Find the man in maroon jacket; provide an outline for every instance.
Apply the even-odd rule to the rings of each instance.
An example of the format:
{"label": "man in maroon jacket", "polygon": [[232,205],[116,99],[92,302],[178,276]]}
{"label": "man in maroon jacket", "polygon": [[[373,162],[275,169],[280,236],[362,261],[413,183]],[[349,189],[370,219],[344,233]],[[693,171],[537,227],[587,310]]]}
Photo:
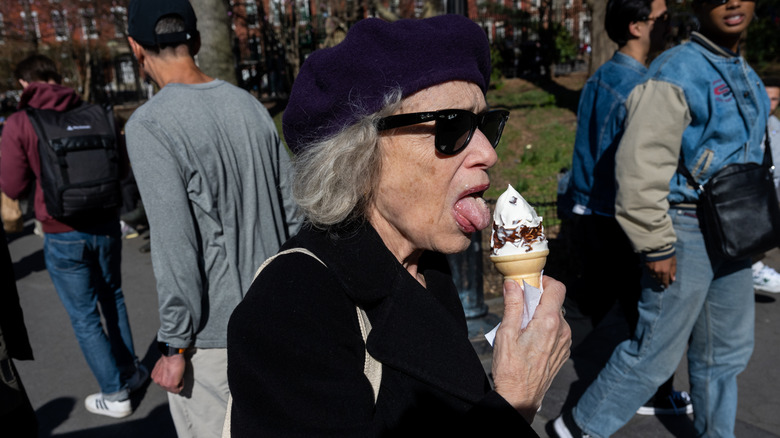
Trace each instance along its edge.
{"label": "man in maroon jacket", "polygon": [[[129,415],[133,412],[128,394],[143,384],[148,377],[148,371],[137,361],[121,286],[120,262],[121,258],[121,236],[118,211],[113,209],[102,210],[85,218],[57,221],[47,211],[41,185],[36,182],[34,201],[36,218],[41,222],[44,233],[44,254],[47,268],[55,288],[70,317],[72,326],[86,360],[99,384],[101,392],[86,397],[85,406],[91,412],[118,418]],[[38,137],[24,109],[28,107],[61,111],[65,111],[83,104],[74,90],[60,85],[60,76],[53,61],[43,55],[34,55],[19,63],[14,74],[24,90],[19,105],[20,111],[8,117],[0,144],[0,190],[13,199],[19,198],[30,184],[40,180],[40,157],[38,147]],[[106,324],[105,331],[97,305],[99,301]]]}

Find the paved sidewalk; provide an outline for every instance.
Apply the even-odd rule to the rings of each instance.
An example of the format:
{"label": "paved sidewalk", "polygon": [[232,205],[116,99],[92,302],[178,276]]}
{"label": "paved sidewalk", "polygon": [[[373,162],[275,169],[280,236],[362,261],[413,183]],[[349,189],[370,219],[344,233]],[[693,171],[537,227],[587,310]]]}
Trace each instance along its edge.
{"label": "paved sidewalk", "polygon": [[[41,237],[33,234],[31,223],[22,235],[11,235],[9,246],[16,274],[21,304],[35,357],[35,361],[15,361],[21,377],[38,417],[41,437],[95,438],[100,437],[123,438],[163,438],[176,436],[168,408],[166,393],[154,384],[148,384],[133,395],[132,400],[136,410],[132,415],[123,419],[115,419],[86,412],[83,399],[89,394],[99,392],[99,388],[84,359],[74,335],[67,314],[54,289],[44,263]],[[122,262],[123,289],[134,339],[136,354],[151,371],[159,355],[156,346],[156,332],[159,326],[157,299],[150,254],[140,252],[139,248],[149,241],[142,237],[123,241]]]}
{"label": "paved sidewalk", "polygon": [[[176,437],[168,410],[166,393],[154,384],[149,384],[133,396],[136,411],[129,417],[119,420],[88,413],[83,404],[84,396],[99,390],[78,347],[65,311],[54,290],[44,265],[41,238],[33,234],[31,223],[23,234],[11,236],[10,248],[15,267],[22,306],[36,359],[32,361],[15,361],[39,419],[42,437],[132,437],[157,438]],[[748,368],[739,378],[740,400],[736,436],[753,438],[780,437],[780,324],[780,295],[756,293],[756,348]],[[149,241],[142,237],[123,241],[123,286],[137,354],[150,370],[159,356],[155,347],[156,331],[158,327],[157,298],[149,253],[140,253],[139,248]],[[559,413],[571,394],[583,390],[582,379],[587,379],[598,371],[597,363],[609,354],[614,343],[585,341],[566,364],[548,392],[543,407],[533,426],[545,438],[544,424]],[[691,420],[687,417],[649,417],[637,416],[615,437],[691,437]],[[597,329],[615,342],[621,337],[625,330],[616,316]],[[486,369],[490,369],[490,350],[480,338],[474,338],[475,348],[483,354]],[[683,390],[688,388],[684,362],[676,375],[676,387]],[[500,317],[502,310],[501,299],[488,301],[492,318]],[[780,269],[780,251],[774,250],[764,262]]]}

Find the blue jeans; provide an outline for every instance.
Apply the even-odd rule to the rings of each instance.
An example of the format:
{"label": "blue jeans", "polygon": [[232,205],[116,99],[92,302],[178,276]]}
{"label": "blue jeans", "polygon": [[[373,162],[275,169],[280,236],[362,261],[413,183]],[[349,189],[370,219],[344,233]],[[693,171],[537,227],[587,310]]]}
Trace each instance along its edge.
{"label": "blue jeans", "polygon": [[596,437],[606,437],[614,433],[633,417],[636,411],[675,371],[687,348],[691,395],[695,415],[694,424],[697,436],[733,437],[737,407],[737,376],[746,366],[753,350],[755,313],[750,260],[724,261],[708,255],[695,211],[674,208],[669,211],[677,237],[676,248],[677,266],[676,281],[665,290],[644,271],[641,279],[642,293],[639,304],[639,321],[633,337],[618,346],[596,380],[585,392],[573,410],[574,421],[586,432]]}
{"label": "blue jeans", "polygon": [[[74,231],[62,233],[44,234],[44,252],[47,269],[57,292],[70,318],[73,329],[87,363],[98,381],[101,391],[110,400],[123,400],[129,396],[125,383],[135,370],[135,356],[132,337],[121,287],[121,236],[117,222],[116,232],[106,235]],[[105,332],[98,307],[98,302],[106,323]]]}

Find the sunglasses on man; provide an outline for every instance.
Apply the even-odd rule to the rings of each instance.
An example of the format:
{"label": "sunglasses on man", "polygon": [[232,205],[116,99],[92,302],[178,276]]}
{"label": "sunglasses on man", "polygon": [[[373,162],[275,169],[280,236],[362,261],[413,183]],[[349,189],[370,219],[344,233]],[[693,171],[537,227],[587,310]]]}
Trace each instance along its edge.
{"label": "sunglasses on man", "polygon": [[380,119],[377,129],[381,131],[435,121],[435,149],[445,155],[456,155],[468,145],[477,129],[483,133],[493,148],[497,146],[504,127],[509,117],[509,112],[505,110],[495,110],[477,114],[467,110],[457,109],[445,109],[445,110],[394,115]]}
{"label": "sunglasses on man", "polygon": [[[698,0],[698,2],[713,6],[719,6],[727,3],[732,0]],[[755,2],[755,0],[740,0],[747,2],[747,1],[751,2]]]}
{"label": "sunglasses on man", "polygon": [[[669,20],[670,16],[669,12],[667,11],[656,17],[651,17],[647,16],[642,18],[640,21],[648,21],[661,22],[665,22]],[[717,0],[715,1],[719,1],[721,0]]]}

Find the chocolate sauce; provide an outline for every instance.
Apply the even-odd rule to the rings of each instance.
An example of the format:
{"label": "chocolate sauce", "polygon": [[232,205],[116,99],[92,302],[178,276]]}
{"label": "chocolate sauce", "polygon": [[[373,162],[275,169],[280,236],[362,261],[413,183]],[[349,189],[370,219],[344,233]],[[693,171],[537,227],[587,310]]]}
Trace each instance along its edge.
{"label": "chocolate sauce", "polygon": [[[544,240],[543,227],[541,224],[536,227],[519,226],[515,228],[506,228],[493,223],[493,234],[492,245],[494,253],[501,248],[508,242],[513,242],[522,241],[522,246],[526,248],[526,252],[530,252],[533,249],[531,245],[534,241],[540,241]],[[504,236],[503,240],[500,236]]]}

